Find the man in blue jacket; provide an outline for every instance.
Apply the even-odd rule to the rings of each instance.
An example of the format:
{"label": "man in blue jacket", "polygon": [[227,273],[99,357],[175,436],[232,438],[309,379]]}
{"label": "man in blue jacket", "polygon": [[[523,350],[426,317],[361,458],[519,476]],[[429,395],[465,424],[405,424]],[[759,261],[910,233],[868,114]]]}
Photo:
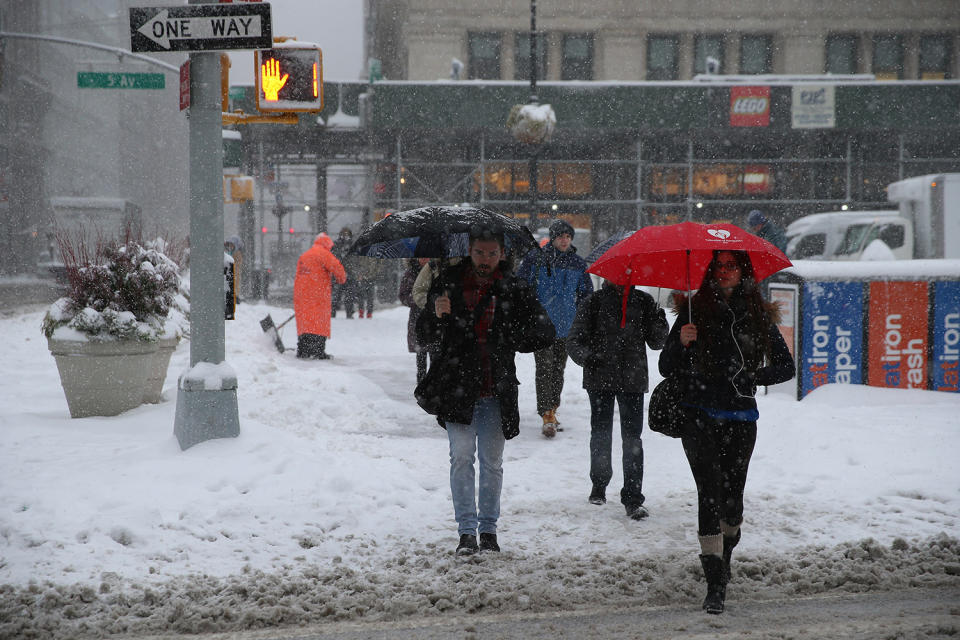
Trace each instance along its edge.
{"label": "man in blue jacket", "polygon": [[556,328],[556,339],[551,346],[535,352],[537,410],[543,421],[542,434],[548,438],[553,438],[560,427],[555,414],[560,404],[567,354],[565,342],[573,322],[579,303],[593,292],[592,282],[586,271],[588,266],[585,260],[576,254],[576,249],[572,244],[574,229],[568,222],[558,219],[549,226],[549,243],[541,252],[531,252],[522,262],[517,275],[535,286],[539,300]]}

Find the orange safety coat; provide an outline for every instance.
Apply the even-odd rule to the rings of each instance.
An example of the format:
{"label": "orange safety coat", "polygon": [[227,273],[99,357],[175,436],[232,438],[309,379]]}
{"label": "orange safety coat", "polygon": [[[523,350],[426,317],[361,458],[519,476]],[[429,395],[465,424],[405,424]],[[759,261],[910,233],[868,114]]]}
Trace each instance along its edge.
{"label": "orange safety coat", "polygon": [[298,260],[293,293],[294,307],[298,335],[312,334],[330,337],[331,315],[331,275],[341,284],[346,283],[346,273],[343,266],[330,250],[333,245],[332,239],[324,232],[317,236],[312,247],[303,253]]}

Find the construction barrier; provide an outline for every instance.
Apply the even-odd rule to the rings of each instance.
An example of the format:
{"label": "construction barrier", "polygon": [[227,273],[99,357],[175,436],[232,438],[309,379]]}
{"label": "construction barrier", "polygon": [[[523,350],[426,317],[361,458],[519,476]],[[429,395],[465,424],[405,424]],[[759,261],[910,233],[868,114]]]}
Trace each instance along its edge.
{"label": "construction barrier", "polygon": [[920,389],[960,393],[960,260],[905,260],[901,261],[851,262],[797,261],[794,267],[777,274],[768,280],[768,296],[781,304],[782,317],[780,329],[794,356],[798,374],[794,382],[779,386],[780,390],[795,389],[797,399],[801,399],[818,387],[828,383],[863,384],[880,387]]}

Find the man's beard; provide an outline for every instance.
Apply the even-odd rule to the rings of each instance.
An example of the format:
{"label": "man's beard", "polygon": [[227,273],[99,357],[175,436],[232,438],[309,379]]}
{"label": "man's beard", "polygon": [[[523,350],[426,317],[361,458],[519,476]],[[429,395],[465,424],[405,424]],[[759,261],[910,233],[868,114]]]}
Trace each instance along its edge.
{"label": "man's beard", "polygon": [[493,272],[494,268],[488,265],[474,265],[474,269],[478,275],[485,278],[490,276]]}

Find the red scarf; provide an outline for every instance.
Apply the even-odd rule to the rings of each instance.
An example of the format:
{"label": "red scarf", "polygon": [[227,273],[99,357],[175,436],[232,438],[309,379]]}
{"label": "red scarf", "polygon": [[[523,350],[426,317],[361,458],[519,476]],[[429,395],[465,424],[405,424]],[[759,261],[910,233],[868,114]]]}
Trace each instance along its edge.
{"label": "red scarf", "polygon": [[[487,306],[479,316],[474,327],[475,333],[477,337],[478,349],[481,367],[481,378],[480,397],[493,396],[493,375],[489,348],[488,343],[489,332],[492,326],[496,304],[496,297],[492,296]],[[498,270],[493,273],[489,279],[481,282],[471,268],[466,272],[463,282],[463,296],[466,308],[472,313],[480,301],[489,291],[495,280],[501,279],[502,275]]]}

